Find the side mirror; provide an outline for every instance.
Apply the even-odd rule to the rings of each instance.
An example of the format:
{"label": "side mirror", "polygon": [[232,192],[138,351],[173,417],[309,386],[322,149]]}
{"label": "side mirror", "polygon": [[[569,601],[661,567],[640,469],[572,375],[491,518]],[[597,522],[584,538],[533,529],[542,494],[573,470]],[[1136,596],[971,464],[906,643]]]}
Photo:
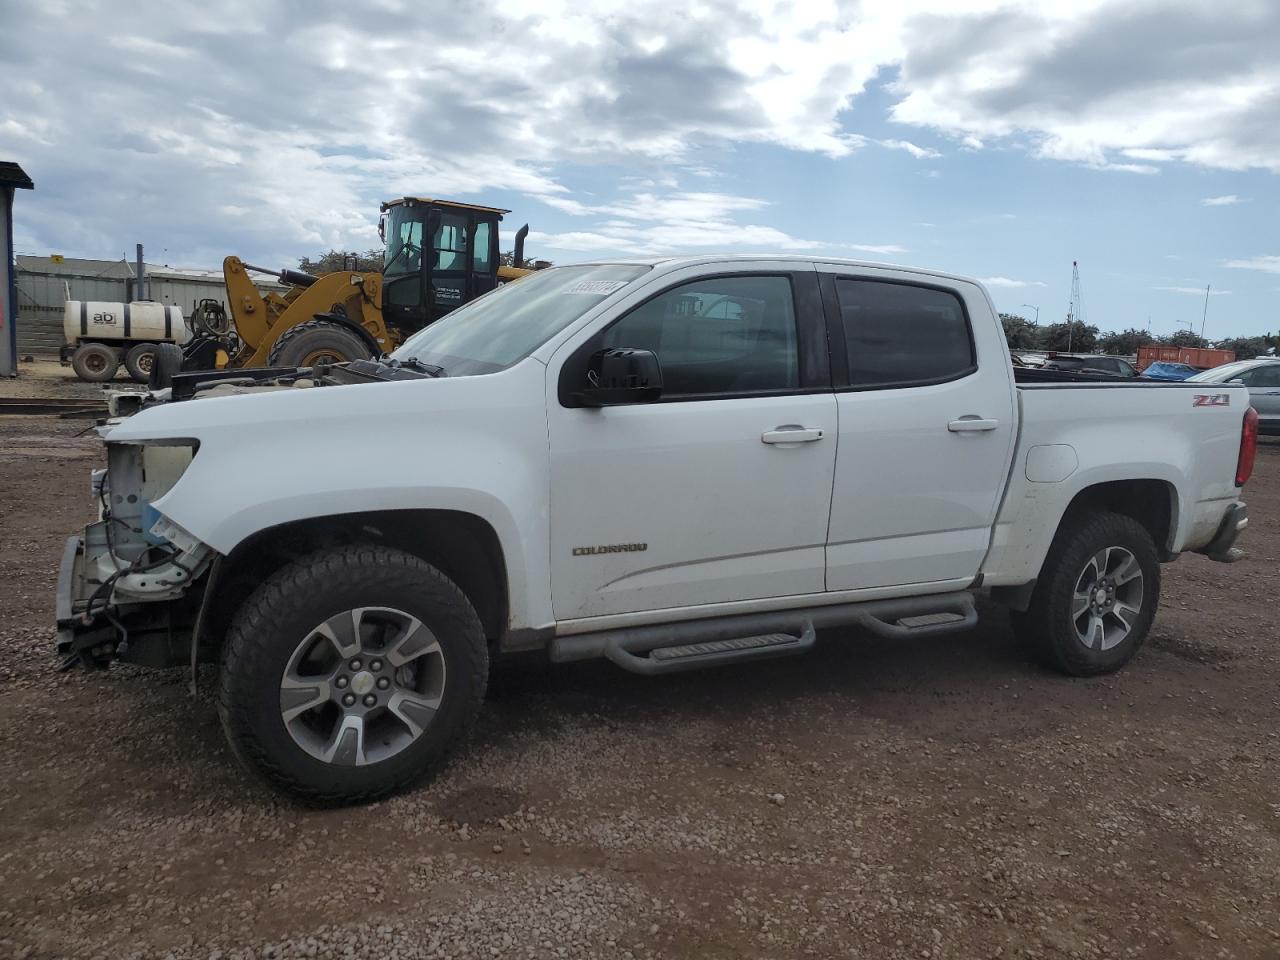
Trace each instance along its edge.
{"label": "side mirror", "polygon": [[632,348],[616,347],[599,351],[592,355],[586,378],[586,387],[573,397],[583,407],[593,407],[654,402],[662,393],[662,372],[657,356],[651,350]]}
{"label": "side mirror", "polygon": [[1238,384],[1243,385],[1245,382],[1243,378],[1238,377],[1227,381],[1231,384]]}
{"label": "side mirror", "polygon": [[378,231],[380,239],[385,245],[386,238],[385,231],[386,221],[385,214],[379,217]]}

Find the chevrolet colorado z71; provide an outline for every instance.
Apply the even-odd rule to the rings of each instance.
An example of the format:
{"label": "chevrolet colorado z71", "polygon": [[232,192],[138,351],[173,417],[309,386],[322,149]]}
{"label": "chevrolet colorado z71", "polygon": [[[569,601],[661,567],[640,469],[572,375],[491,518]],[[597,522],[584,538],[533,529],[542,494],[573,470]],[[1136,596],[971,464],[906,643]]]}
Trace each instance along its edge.
{"label": "chevrolet colorado z71", "polygon": [[652,674],[800,653],[814,645],[816,629],[848,623],[903,640],[971,627],[979,591],[1010,607],[1014,631],[1047,663],[1074,676],[1109,672],[1129,661],[1148,633],[1159,599],[1160,565],[1189,550],[1229,561],[1247,513],[1239,495],[1252,467],[1257,424],[1245,388],[1228,384],[1104,382],[1013,369],[994,306],[980,283],[929,271],[822,259],[708,257],[580,264],[547,270],[493,291],[416,334],[387,358],[323,367],[178,377],[134,414],[104,423],[107,466],[92,477],[101,518],[67,543],[57,591],[58,649],[70,663],[219,664],[221,721],[236,755],[275,786],[312,801],[357,801],[387,794],[439,765],[481,706],[490,659],[519,651],[545,651],[554,662],[604,656],[626,670]]}

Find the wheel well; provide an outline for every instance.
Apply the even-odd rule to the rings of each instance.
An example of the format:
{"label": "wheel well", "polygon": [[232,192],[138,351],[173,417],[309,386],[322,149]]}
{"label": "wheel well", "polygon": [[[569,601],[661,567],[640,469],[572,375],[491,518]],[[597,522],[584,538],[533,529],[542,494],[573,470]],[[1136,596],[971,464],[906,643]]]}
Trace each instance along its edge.
{"label": "wheel well", "polygon": [[[1084,511],[1106,511],[1132,517],[1150,533],[1161,561],[1171,560],[1175,556],[1170,549],[1176,520],[1176,493],[1172,485],[1165,481],[1149,479],[1136,479],[1099,483],[1079,491],[1072,500],[1064,513],[1055,537],[1077,521],[1071,515]],[[995,587],[991,591],[992,598],[1015,611],[1027,611],[1038,580],[1032,580],[1025,584]]]}
{"label": "wheel well", "polygon": [[1175,490],[1167,481],[1148,479],[1134,479],[1099,483],[1081,490],[1072,500],[1064,516],[1081,509],[1103,510],[1129,516],[1144,526],[1150,534],[1162,559],[1168,558],[1175,521]]}
{"label": "wheel well", "polygon": [[405,510],[401,511],[377,511],[306,519],[262,530],[241,543],[224,559],[208,610],[208,629],[202,629],[201,661],[216,661],[229,620],[254,590],[270,575],[295,559],[328,547],[356,543],[374,543],[405,551],[436,566],[464,592],[476,610],[490,645],[496,645],[508,627],[508,590],[504,560],[498,536],[487,522],[472,514],[440,510]]}

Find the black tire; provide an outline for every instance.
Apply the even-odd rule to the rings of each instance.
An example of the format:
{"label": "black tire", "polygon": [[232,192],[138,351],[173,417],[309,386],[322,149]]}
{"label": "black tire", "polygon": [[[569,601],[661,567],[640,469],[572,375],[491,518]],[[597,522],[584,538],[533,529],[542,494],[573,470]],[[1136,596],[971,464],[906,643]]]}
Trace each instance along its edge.
{"label": "black tire", "polygon": [[[229,744],[242,763],[272,786],[306,802],[326,805],[371,802],[440,769],[449,752],[463,740],[481,705],[487,681],[488,650],[479,617],[463,592],[436,568],[414,556],[380,546],[354,545],[324,550],[295,561],[268,578],[235,614],[224,644],[218,710]],[[351,609],[388,606],[417,618],[435,635],[446,676],[437,710],[420,734],[396,754],[357,766],[324,761],[298,745],[281,714],[281,681],[300,643],[320,624]]]}
{"label": "black tire", "polygon": [[[1050,548],[1026,612],[1012,612],[1011,621],[1015,634],[1044,665],[1073,676],[1088,676],[1114,672],[1126,664],[1137,652],[1148,634],[1158,606],[1161,571],[1154,542],[1146,528],[1130,517],[1100,510],[1080,510],[1067,514]],[[1135,560],[1141,575],[1138,581],[1140,600],[1132,603],[1138,612],[1125,618],[1111,612],[1102,618],[1104,632],[1126,624],[1129,631],[1104,650],[1105,640],[1094,633],[1090,647],[1078,632],[1081,625],[1092,635],[1092,599],[1076,620],[1071,611],[1094,593],[1086,580],[1093,556],[1110,556],[1112,568],[1126,562],[1125,552]],[[1121,604],[1107,609],[1123,611],[1132,599],[1134,587],[1131,580],[1116,589],[1125,595]],[[1116,575],[1100,578],[1103,584],[1119,579]],[[1076,591],[1083,584],[1086,588],[1079,597]],[[1107,590],[1103,585],[1101,594],[1104,604]]]}
{"label": "black tire", "polygon": [[173,376],[182,370],[184,355],[182,349],[175,344],[169,343],[163,343],[155,346],[150,370],[146,381],[150,389],[155,390],[164,389],[171,386]]}
{"label": "black tire", "polygon": [[80,379],[90,382],[107,382],[115,377],[121,362],[119,352],[111,347],[96,343],[87,343],[79,346],[72,357],[72,368]]}
{"label": "black tire", "polygon": [[154,364],[157,348],[157,344],[141,343],[132,347],[126,354],[124,358],[124,364],[129,375],[135,382],[144,384],[149,382],[150,372]]}
{"label": "black tire", "polygon": [[354,331],[336,322],[317,319],[298,324],[281,335],[269,353],[268,364],[273,367],[307,367],[319,362],[337,363],[360,359],[370,359],[374,354],[363,339]]}

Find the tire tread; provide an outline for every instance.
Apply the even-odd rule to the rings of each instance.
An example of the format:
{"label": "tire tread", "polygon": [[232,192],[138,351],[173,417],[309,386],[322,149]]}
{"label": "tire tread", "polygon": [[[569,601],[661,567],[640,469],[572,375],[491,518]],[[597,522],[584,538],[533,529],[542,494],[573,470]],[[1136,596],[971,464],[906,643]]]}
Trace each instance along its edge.
{"label": "tire tread", "polygon": [[[487,647],[478,616],[464,593],[437,568],[410,554],[376,545],[354,545],[325,550],[291,563],[266,580],[237,612],[226,636],[217,697],[219,717],[233,751],[244,764],[279,789],[318,805],[372,802],[404,788],[444,762],[453,749],[464,740],[481,707],[488,675]],[[251,701],[236,692],[252,685],[264,649],[258,638],[271,632],[272,611],[285,604],[290,594],[316,595],[335,583],[358,586],[364,582],[381,585],[400,578],[422,593],[424,601],[436,605],[437,611],[466,642],[462,644],[469,694],[461,725],[424,768],[410,768],[366,791],[329,790],[302,779],[276,762],[257,732]]]}
{"label": "tire tread", "polygon": [[[1159,601],[1160,570],[1154,542],[1146,528],[1130,516],[1093,508],[1080,508],[1065,515],[1047,555],[1029,606],[1025,612],[1012,612],[1010,619],[1014,632],[1040,662],[1056,671],[1075,676],[1090,676],[1116,671],[1135,654],[1146,638]],[[1104,543],[1136,547],[1135,555],[1143,566],[1144,578],[1143,610],[1139,618],[1136,641],[1129,637],[1112,650],[1120,652],[1110,656],[1087,657],[1068,622],[1057,616],[1053,605],[1065,593],[1072,593],[1081,569],[1068,559],[1083,547]]]}

